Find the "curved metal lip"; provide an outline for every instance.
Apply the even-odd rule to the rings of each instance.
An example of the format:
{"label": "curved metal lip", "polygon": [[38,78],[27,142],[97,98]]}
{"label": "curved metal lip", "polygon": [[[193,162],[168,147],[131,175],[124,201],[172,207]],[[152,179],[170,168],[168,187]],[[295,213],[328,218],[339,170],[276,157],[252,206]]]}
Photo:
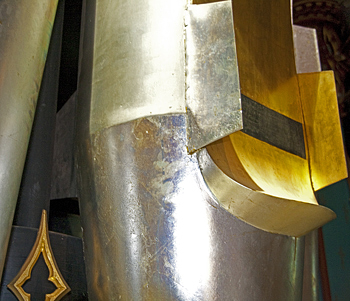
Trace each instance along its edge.
{"label": "curved metal lip", "polygon": [[313,230],[336,218],[336,214],[331,210],[320,205],[272,196],[260,191],[253,190],[235,181],[222,172],[217,166],[211,158],[206,149],[202,149],[198,154],[199,165],[204,179],[209,189],[220,206],[238,218],[251,225],[257,228],[268,232],[297,237],[304,235]]}

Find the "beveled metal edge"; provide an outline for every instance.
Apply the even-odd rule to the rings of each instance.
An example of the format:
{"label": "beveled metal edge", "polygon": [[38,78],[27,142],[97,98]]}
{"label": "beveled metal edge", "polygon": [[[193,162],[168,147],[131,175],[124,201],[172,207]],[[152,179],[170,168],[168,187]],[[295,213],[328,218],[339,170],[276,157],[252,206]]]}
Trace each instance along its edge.
{"label": "beveled metal edge", "polygon": [[323,206],[292,200],[275,197],[262,192],[252,190],[236,182],[224,174],[214,163],[205,149],[198,152],[198,159],[203,177],[208,187],[213,194],[220,205],[229,212],[238,218],[255,227],[268,232],[298,237],[304,235],[313,230],[323,225],[336,217],[335,213],[331,210]]}

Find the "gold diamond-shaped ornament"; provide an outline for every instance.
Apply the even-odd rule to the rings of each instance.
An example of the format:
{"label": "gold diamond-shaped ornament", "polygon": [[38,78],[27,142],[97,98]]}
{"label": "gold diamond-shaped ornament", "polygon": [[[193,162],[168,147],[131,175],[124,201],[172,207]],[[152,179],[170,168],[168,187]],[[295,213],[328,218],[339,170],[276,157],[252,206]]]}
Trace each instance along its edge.
{"label": "gold diamond-shaped ornament", "polygon": [[34,245],[29,255],[21,269],[14,279],[6,286],[15,294],[19,301],[30,301],[31,297],[30,294],[24,291],[23,286],[26,281],[31,278],[31,272],[42,252],[44,260],[49,271],[49,276],[48,280],[54,283],[56,289],[53,293],[45,295],[45,301],[54,301],[59,300],[71,290],[60,272],[53,254],[48,234],[47,215],[46,209],[42,213],[40,225]]}

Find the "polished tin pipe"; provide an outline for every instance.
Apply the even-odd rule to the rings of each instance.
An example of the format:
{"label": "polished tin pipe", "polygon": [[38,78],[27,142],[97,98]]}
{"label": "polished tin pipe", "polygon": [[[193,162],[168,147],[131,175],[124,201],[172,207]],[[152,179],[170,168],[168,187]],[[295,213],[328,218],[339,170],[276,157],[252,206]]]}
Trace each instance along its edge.
{"label": "polished tin pipe", "polygon": [[0,0],[0,7],[0,128],[0,226],[1,230],[0,235],[0,276],[2,272],[15,209],[30,134],[43,71],[57,5],[57,0],[16,1],[8,0]]}
{"label": "polished tin pipe", "polygon": [[[301,299],[304,246],[304,240],[265,232],[248,225],[222,208],[204,181],[196,154],[189,154],[187,148],[187,114],[180,109],[184,100],[185,66],[177,62],[185,62],[183,35],[186,1],[171,2],[171,7],[165,7],[162,1],[97,1],[85,1],[84,8],[84,28],[78,91],[77,151],[78,179],[89,296],[92,300],[294,300]],[[156,112],[158,100],[160,109],[166,105],[170,110]],[[167,50],[169,38],[173,49],[169,53],[160,51]],[[182,21],[171,22],[173,14]],[[104,25],[108,28],[102,36]],[[174,55],[180,55],[174,62]]]}

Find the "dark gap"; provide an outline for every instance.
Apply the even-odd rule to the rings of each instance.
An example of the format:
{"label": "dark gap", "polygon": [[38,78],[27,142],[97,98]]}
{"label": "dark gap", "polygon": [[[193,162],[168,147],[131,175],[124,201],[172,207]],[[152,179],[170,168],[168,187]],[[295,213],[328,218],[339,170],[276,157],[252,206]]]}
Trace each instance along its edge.
{"label": "dark gap", "polygon": [[82,5],[82,0],[70,0],[65,2],[65,8],[63,28],[62,48],[59,81],[57,110],[58,112],[70,97],[77,89],[78,65],[81,21]]}
{"label": "dark gap", "polygon": [[49,227],[49,230],[52,231],[62,233],[73,236],[82,237],[82,232],[81,227],[79,207],[79,203],[77,198],[66,198],[62,199],[55,199],[50,201]]}

